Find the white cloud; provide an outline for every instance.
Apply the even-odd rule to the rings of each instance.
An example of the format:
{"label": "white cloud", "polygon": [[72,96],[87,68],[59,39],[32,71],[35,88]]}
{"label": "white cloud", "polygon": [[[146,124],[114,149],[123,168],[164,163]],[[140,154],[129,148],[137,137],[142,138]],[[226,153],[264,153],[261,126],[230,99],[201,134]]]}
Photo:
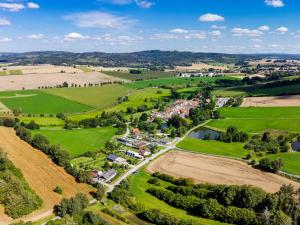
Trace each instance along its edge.
{"label": "white cloud", "polygon": [[170,33],[185,34],[189,33],[189,31],[187,30],[182,29],[178,28],[174,28],[176,29],[172,29],[170,32]]}
{"label": "white cloud", "polygon": [[203,22],[214,22],[223,21],[225,20],[224,17],[216,14],[206,13],[208,14],[205,14],[199,17],[199,20]]}
{"label": "white cloud", "polygon": [[92,41],[93,40],[99,41],[103,43],[107,43],[111,45],[121,45],[125,46],[127,45],[131,45],[139,41],[141,41],[145,38],[138,36],[134,36],[122,35],[118,36],[110,34],[106,34],[98,36],[94,37],[91,37]]}
{"label": "white cloud", "polygon": [[17,3],[0,3],[0,8],[5,9],[3,10],[7,10],[11,12],[18,12],[26,8],[25,7],[23,4]]}
{"label": "white cloud", "polygon": [[253,49],[260,49],[262,46],[258,44],[256,44],[250,47]]}
{"label": "white cloud", "polygon": [[11,25],[11,22],[8,20],[4,18],[1,19],[0,17],[0,26],[7,26]]}
{"label": "white cloud", "polygon": [[211,28],[216,29],[226,29],[228,27],[224,26],[220,26],[215,25],[211,26]]}
{"label": "white cloud", "polygon": [[40,8],[39,4],[32,2],[28,2],[27,5],[28,8],[31,9],[39,9]]}
{"label": "white cloud", "polygon": [[151,40],[187,40],[185,41],[192,40],[202,40],[206,38],[206,34],[204,32],[198,31],[188,31],[188,33],[163,33],[155,34],[150,37]]}
{"label": "white cloud", "polygon": [[4,37],[6,38],[0,38],[0,42],[11,42],[13,40],[10,38]]}
{"label": "white cloud", "polygon": [[40,40],[44,38],[44,35],[42,34],[30,34],[32,35],[28,35],[27,38],[29,39]]}
{"label": "white cloud", "polygon": [[263,31],[269,31],[270,29],[270,27],[269,26],[263,25],[264,26],[260,26],[258,29],[258,30]]}
{"label": "white cloud", "polygon": [[139,7],[144,8],[151,8],[154,4],[155,3],[145,0],[136,0],[136,3]]}
{"label": "white cloud", "polygon": [[278,28],[277,27],[276,31],[282,34],[284,34],[288,32],[289,31],[288,28],[287,28],[283,26]]}
{"label": "white cloud", "polygon": [[283,7],[285,6],[284,2],[281,0],[265,0],[266,5],[271,6],[276,8]]}
{"label": "white cloud", "polygon": [[82,40],[90,38],[88,37],[90,36],[85,36],[81,34],[75,32],[71,32],[73,33],[70,33],[64,36],[64,40],[67,41],[71,41]]}
{"label": "white cloud", "polygon": [[86,28],[94,28],[111,29],[124,28],[129,26],[137,22],[133,20],[129,20],[128,18],[115,15],[103,12],[88,12],[86,13],[79,13],[66,16],[64,18],[73,22],[76,26]]}
{"label": "white cloud", "polygon": [[212,31],[210,34],[214,37],[220,37],[222,35],[221,31],[215,30],[217,31]]}
{"label": "white cloud", "polygon": [[233,33],[233,36],[248,36],[253,37],[260,36],[264,33],[256,29],[250,30],[252,29],[239,28],[235,28],[230,31]]}

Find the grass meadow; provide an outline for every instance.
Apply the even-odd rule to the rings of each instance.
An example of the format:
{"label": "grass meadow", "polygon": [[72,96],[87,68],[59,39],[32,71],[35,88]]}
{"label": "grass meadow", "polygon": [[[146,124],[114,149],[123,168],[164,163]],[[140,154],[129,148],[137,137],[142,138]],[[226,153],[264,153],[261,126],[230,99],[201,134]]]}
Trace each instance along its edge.
{"label": "grass meadow", "polygon": [[105,127],[103,128],[84,129],[70,130],[54,130],[56,129],[42,130],[44,129],[34,131],[33,134],[39,133],[47,137],[51,144],[58,144],[64,149],[68,151],[72,157],[77,157],[88,151],[96,151],[105,147],[105,143],[113,137],[116,131],[116,129],[112,127]]}
{"label": "grass meadow", "polygon": [[0,95],[0,101],[11,110],[18,109],[23,113],[34,114],[46,114],[65,113],[69,113],[82,112],[87,111],[93,109],[89,106],[77,102],[71,101],[61,97],[53,95],[40,91],[17,91],[15,92],[2,92]]}
{"label": "grass meadow", "polygon": [[212,140],[210,141],[187,137],[184,140],[177,144],[177,147],[186,150],[198,153],[202,153],[222,156],[235,158],[240,159],[245,157],[249,152],[247,151],[243,148],[244,144],[245,143],[226,143]]}
{"label": "grass meadow", "polygon": [[[135,199],[136,202],[140,203],[145,206],[146,209],[158,209],[162,211],[163,212],[168,213],[178,218],[183,219],[188,219],[197,221],[199,224],[214,225],[225,224],[220,222],[219,222],[201,218],[192,216],[187,214],[184,210],[177,209],[158,199],[151,195],[146,192],[147,189],[153,186],[147,182],[151,177],[152,176],[143,170],[141,170],[136,174],[130,177],[129,182],[130,180],[130,191],[133,195]],[[162,181],[160,181],[161,185],[160,187],[164,188],[172,184]]]}
{"label": "grass meadow", "polygon": [[274,155],[271,155],[267,157],[273,160],[280,158],[283,160],[283,164],[284,164],[281,170],[287,173],[298,175],[300,175],[300,164],[299,166],[300,158],[300,153],[296,152],[292,152],[294,153],[282,153]]}
{"label": "grass meadow", "polygon": [[95,108],[100,109],[104,109],[110,107],[112,107],[119,97],[127,95],[129,91],[129,89],[121,85],[105,85],[103,86],[92,87],[80,88],[68,88],[52,89],[44,90],[45,93],[51,94],[62,97],[66,99],[86,105]]}
{"label": "grass meadow", "polygon": [[35,123],[40,124],[38,125],[46,127],[53,126],[62,126],[64,125],[64,121],[56,117],[19,117],[20,121],[26,123],[30,123],[31,121],[35,121]]}
{"label": "grass meadow", "polygon": [[176,74],[173,72],[154,71],[143,70],[142,73],[143,74],[130,74],[129,72],[109,71],[102,72],[110,76],[117,77],[122,79],[133,80],[131,81],[140,80],[145,80],[163,78],[174,77]]}
{"label": "grass meadow", "polygon": [[219,110],[221,115],[225,119],[214,120],[209,123],[208,122],[208,126],[220,130],[226,130],[230,126],[235,126],[242,131],[250,133],[261,133],[267,130],[275,130],[295,132],[299,132],[300,130],[299,123],[300,125],[300,107],[254,107],[244,108],[238,107],[236,108],[223,108]]}

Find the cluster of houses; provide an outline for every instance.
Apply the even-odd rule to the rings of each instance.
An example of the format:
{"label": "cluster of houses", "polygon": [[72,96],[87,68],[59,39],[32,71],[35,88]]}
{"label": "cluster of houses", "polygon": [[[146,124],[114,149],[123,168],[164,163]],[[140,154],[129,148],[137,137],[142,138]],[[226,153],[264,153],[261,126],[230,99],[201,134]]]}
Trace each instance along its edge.
{"label": "cluster of houses", "polygon": [[178,74],[177,77],[185,78],[196,77],[220,77],[225,75],[223,73],[215,72],[182,72]]}
{"label": "cluster of houses", "polygon": [[190,100],[178,100],[176,101],[169,107],[163,112],[155,112],[151,115],[151,119],[152,121],[157,118],[160,118],[166,121],[173,117],[171,116],[177,115],[182,116],[180,117],[184,118],[188,117],[190,110],[196,108],[200,105],[200,101],[197,99],[194,99]]}
{"label": "cluster of houses", "polygon": [[94,170],[92,173],[92,178],[93,182],[97,183],[104,182],[104,181],[108,183],[112,181],[113,178],[117,176],[117,171],[115,169],[111,169],[105,172]]}

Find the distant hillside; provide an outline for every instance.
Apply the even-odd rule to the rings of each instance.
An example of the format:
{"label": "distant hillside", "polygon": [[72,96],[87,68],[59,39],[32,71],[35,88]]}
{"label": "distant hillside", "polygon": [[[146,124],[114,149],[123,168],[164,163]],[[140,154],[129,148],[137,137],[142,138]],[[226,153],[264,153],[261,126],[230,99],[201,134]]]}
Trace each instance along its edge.
{"label": "distant hillside", "polygon": [[129,53],[110,53],[96,52],[78,53],[50,51],[40,52],[14,53],[8,53],[0,54],[0,63],[14,63],[19,65],[32,64],[52,64],[59,65],[66,64],[70,65],[77,64],[87,64],[96,66],[113,67],[147,67],[145,68],[158,67],[187,66],[193,63],[199,62],[224,63],[236,63],[242,61],[267,57],[286,59],[300,59],[300,55],[261,54],[252,55],[240,54],[207,53],[180,52],[176,51],[164,51],[154,50],[152,51],[145,51]]}

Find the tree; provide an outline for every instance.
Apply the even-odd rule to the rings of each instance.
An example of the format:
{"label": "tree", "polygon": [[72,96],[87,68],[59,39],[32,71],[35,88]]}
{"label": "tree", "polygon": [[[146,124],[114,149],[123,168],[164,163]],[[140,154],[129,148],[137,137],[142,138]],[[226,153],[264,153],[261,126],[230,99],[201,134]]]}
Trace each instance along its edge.
{"label": "tree", "polygon": [[60,186],[56,186],[53,191],[59,194],[62,194],[63,191],[61,187]]}
{"label": "tree", "polygon": [[100,183],[97,187],[97,189],[95,193],[95,198],[100,201],[102,200],[105,195],[105,187],[101,184]]}

